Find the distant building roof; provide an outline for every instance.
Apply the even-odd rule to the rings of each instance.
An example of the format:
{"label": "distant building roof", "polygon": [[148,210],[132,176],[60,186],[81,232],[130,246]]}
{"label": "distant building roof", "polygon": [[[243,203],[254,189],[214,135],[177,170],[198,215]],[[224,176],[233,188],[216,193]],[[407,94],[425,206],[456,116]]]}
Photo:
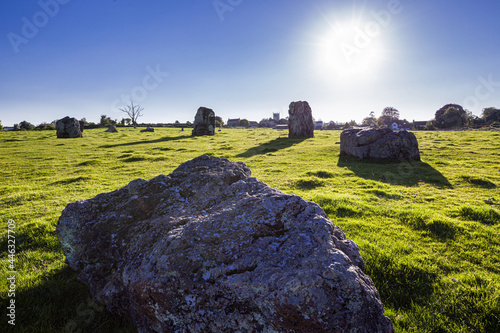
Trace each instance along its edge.
{"label": "distant building roof", "polygon": [[413,125],[416,126],[426,126],[426,125],[428,121],[413,121]]}
{"label": "distant building roof", "polygon": [[234,126],[239,124],[240,120],[240,118],[236,118],[238,119],[228,119],[227,126]]}

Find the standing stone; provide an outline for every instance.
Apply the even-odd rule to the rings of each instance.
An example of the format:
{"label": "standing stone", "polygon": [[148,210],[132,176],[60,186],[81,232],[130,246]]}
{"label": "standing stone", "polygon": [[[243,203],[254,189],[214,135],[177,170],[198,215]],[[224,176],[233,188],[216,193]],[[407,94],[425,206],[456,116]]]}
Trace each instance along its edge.
{"label": "standing stone", "polygon": [[111,125],[105,132],[113,133],[117,133],[118,131],[115,125]]}
{"label": "standing stone", "polygon": [[314,137],[314,124],[312,116],[312,111],[308,103],[308,102],[298,101],[300,102],[292,102],[289,107],[289,118],[288,122],[289,134],[289,138],[310,138]]}
{"label": "standing stone", "polygon": [[193,137],[194,136],[215,135],[215,129],[216,121],[215,112],[211,109],[204,107],[200,107],[197,112],[194,122],[194,127],[192,133]]}
{"label": "standing stone", "polygon": [[57,121],[56,124],[57,138],[78,138],[82,137],[83,128],[80,124],[81,122],[74,118],[67,117],[64,118]]}
{"label": "standing stone", "polygon": [[108,311],[132,318],[139,332],[353,332],[394,333],[390,319],[383,315],[383,304],[372,280],[364,272],[364,262],[355,243],[347,238],[343,231],[329,220],[323,210],[316,204],[272,188],[253,177],[245,163],[205,155],[184,163],[168,176],[160,175],[150,180],[136,179],[123,188],[70,204],[64,209],[57,225],[57,235],[68,265],[77,272],[79,280],[89,285],[93,297],[105,303]]}
{"label": "standing stone", "polygon": [[355,156],[362,159],[379,160],[397,160],[420,161],[420,156],[417,139],[413,133],[404,131],[395,132],[388,128],[382,128],[378,129],[372,128],[352,128],[342,131],[340,138],[340,149],[342,154]]}

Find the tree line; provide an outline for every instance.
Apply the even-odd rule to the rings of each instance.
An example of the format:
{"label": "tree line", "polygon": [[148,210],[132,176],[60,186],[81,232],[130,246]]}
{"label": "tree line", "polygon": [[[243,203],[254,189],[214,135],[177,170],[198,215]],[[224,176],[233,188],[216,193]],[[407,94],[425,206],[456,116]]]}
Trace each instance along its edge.
{"label": "tree line", "polygon": [[[476,116],[458,104],[447,104],[435,112],[435,117],[426,123],[424,130],[448,129],[470,127],[476,128],[486,126],[491,126],[500,127],[500,110],[494,107],[490,107],[483,109],[481,116]],[[142,126],[165,127],[192,127],[192,122],[181,123],[177,120],[174,124],[154,123],[141,124],[137,123],[138,118],[142,115],[143,108],[139,105],[135,105],[132,103],[125,108],[119,110],[126,113],[128,117],[123,118],[119,121],[106,115],[101,115],[99,123],[87,122],[85,118],[82,119],[85,124],[85,128],[93,128],[108,127],[112,125],[119,126]],[[349,122],[341,123],[332,122],[324,125],[324,129],[335,129],[340,127],[367,126],[374,126],[379,127],[386,126],[390,127],[393,123],[397,124],[399,128],[413,128],[413,124],[405,119],[400,119],[400,113],[395,107],[385,107],[380,116],[376,117],[375,112],[371,111],[368,117],[364,118],[360,124],[353,120]],[[36,126],[26,120],[14,125],[14,130],[56,130],[56,119],[50,123],[42,123]],[[259,123],[259,127],[268,127],[269,124],[275,122],[272,118],[267,119],[262,119]],[[250,122],[246,119],[241,119],[236,126],[250,127]],[[218,127],[223,126],[224,122],[221,117],[216,116],[216,124]],[[278,120],[277,124],[287,124],[288,120],[285,118]],[[4,129],[0,120],[0,130]]]}
{"label": "tree line", "polygon": [[[469,127],[476,128],[486,126],[500,126],[500,109],[490,107],[483,109],[481,117],[474,115],[469,111],[457,104],[447,104],[435,112],[435,118],[426,122],[424,129],[429,130],[458,128]],[[393,107],[386,107],[382,112],[381,116],[377,118],[374,111],[370,112],[369,116],[363,119],[361,126],[375,126],[379,127],[386,126],[391,126],[394,122],[401,128],[412,128],[414,125],[405,119],[401,120],[399,111]],[[357,125],[353,120],[345,125],[353,126]]]}

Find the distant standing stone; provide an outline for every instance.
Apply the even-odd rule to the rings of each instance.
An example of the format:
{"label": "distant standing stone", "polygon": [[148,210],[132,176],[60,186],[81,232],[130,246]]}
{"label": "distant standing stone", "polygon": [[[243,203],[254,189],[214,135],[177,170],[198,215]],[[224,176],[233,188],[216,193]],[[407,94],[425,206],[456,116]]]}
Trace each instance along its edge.
{"label": "distant standing stone", "polygon": [[71,118],[67,116],[64,118],[57,121],[56,124],[57,138],[78,138],[82,137],[83,127],[83,122],[78,121],[76,118]]}
{"label": "distant standing stone", "polygon": [[304,101],[300,101],[296,102],[292,102],[289,107],[289,118],[288,122],[289,134],[289,138],[310,138],[314,137],[314,123],[312,117],[312,111],[308,103]]}
{"label": "distant standing stone", "polygon": [[381,160],[409,160],[420,161],[420,157],[417,139],[413,133],[405,131],[394,132],[388,128],[374,129],[376,128],[353,128],[342,131],[340,138],[341,146],[340,145],[341,154],[351,155],[362,159]]}
{"label": "distant standing stone", "polygon": [[193,137],[194,136],[215,135],[215,112],[211,109],[204,107],[200,107],[197,112],[194,122],[194,127],[192,133]]}
{"label": "distant standing stone", "polygon": [[117,133],[118,131],[115,125],[111,125],[105,132],[113,133]]}

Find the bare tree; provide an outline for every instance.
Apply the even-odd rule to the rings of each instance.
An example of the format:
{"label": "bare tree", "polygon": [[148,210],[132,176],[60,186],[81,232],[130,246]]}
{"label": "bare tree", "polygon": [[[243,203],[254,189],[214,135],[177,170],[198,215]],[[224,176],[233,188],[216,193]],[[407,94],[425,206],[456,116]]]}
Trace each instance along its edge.
{"label": "bare tree", "polygon": [[130,118],[135,129],[137,126],[137,119],[144,114],[140,113],[144,110],[140,105],[134,105],[133,101],[131,99],[130,105],[128,105],[124,108],[120,109],[119,110],[126,113]]}
{"label": "bare tree", "polygon": [[396,108],[392,107],[386,107],[382,112],[382,117],[386,117],[390,119],[392,121],[398,120],[400,115],[399,111]]}

